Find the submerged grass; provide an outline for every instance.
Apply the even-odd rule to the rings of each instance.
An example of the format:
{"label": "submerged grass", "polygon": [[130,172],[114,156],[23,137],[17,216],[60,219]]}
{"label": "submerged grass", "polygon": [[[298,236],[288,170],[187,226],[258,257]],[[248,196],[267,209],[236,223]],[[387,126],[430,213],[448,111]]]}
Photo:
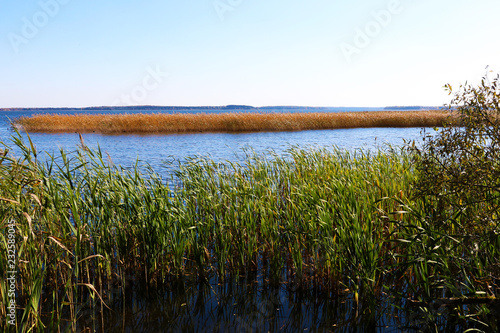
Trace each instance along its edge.
{"label": "submerged grass", "polygon": [[65,115],[36,115],[29,117],[23,117],[15,121],[15,126],[19,126],[30,132],[71,132],[115,134],[126,133],[179,133],[202,132],[246,132],[269,131],[289,131],[372,127],[438,127],[443,125],[449,116],[448,111],[431,110],[433,111],[390,111],[368,112],[314,113],[234,113],[212,114],[131,114],[107,115],[103,114],[91,115],[87,114]]}
{"label": "submerged grass", "polygon": [[[265,284],[286,285],[292,290],[317,289],[336,294],[351,292],[360,307],[382,297],[405,299],[402,306],[426,309],[435,301],[449,302],[463,319],[473,311],[472,299],[480,304],[478,320],[492,312],[485,304],[498,302],[500,271],[500,230],[498,224],[479,226],[468,235],[452,228],[453,222],[441,226],[429,225],[421,214],[423,202],[412,202],[412,183],[415,178],[410,156],[403,150],[389,149],[373,153],[359,151],[290,149],[288,158],[273,155],[259,156],[250,152],[243,163],[216,163],[207,159],[193,159],[181,165],[171,181],[164,180],[152,170],[137,166],[130,170],[107,164],[102,152],[84,147],[72,153],[63,152],[42,161],[31,142],[27,144],[17,135],[12,143],[22,150],[22,156],[16,158],[8,153],[8,144],[0,161],[0,317],[7,315],[7,257],[7,223],[14,222],[16,226],[18,327],[11,331],[76,331],[82,311],[106,312],[106,302],[112,297],[114,288],[118,288],[123,298],[134,284],[148,285],[151,289],[176,279],[200,280],[217,279],[219,283],[257,272]],[[0,325],[3,331],[10,329],[4,320]],[[423,311],[422,318],[429,319],[429,312]]]}

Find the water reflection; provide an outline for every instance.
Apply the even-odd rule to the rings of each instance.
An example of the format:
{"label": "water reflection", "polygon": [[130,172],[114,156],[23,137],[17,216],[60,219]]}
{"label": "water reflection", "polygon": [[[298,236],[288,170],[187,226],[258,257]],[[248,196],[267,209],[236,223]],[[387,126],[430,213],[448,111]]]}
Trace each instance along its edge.
{"label": "water reflection", "polygon": [[158,289],[136,289],[126,292],[124,298],[118,297],[119,291],[108,303],[112,310],[106,310],[102,313],[87,308],[79,325],[79,331],[87,329],[109,332],[266,332],[297,332],[302,331],[325,332],[349,332],[353,331],[372,332],[385,331],[387,327],[397,328],[399,324],[374,308],[365,310],[357,308],[353,299],[348,295],[323,294],[313,290],[290,290],[282,286],[266,286],[259,283],[237,282],[233,281],[220,284],[191,284],[178,281]]}
{"label": "water reflection", "polygon": [[[314,288],[298,289],[283,285],[279,286],[264,284],[260,281],[239,278],[221,282],[213,280],[208,283],[179,280],[159,286],[151,286],[137,285],[133,287],[111,289],[103,293],[109,309],[96,304],[80,308],[76,332],[107,332],[111,333],[134,332],[154,333],[159,332],[318,332],[460,332],[470,329],[494,333],[499,323],[498,310],[488,317],[489,328],[478,322],[467,320],[466,312],[479,312],[480,306],[468,306],[461,305],[454,308],[440,307],[425,307],[412,305],[401,298],[391,297],[361,300],[358,306],[350,293],[325,292]],[[71,324],[63,322],[59,329],[63,331],[71,328]]]}

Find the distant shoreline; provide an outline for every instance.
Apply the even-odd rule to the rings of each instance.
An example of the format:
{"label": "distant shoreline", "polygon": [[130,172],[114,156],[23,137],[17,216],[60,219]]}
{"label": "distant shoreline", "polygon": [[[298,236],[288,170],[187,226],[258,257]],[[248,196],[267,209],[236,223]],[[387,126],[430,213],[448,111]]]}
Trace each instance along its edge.
{"label": "distant shoreline", "polygon": [[170,134],[212,132],[225,132],[229,133],[316,130],[356,128],[387,127],[442,127],[451,115],[448,111],[436,110],[425,111],[377,111],[355,112],[320,112],[274,113],[244,112],[185,114],[180,113],[170,114],[161,113],[149,114],[71,114],[67,115],[47,114],[40,114],[16,119],[13,125],[28,132],[49,133],[75,133],[128,134]]}
{"label": "distant shoreline", "polygon": [[145,110],[165,111],[184,110],[243,110],[256,110],[286,109],[295,110],[299,109],[324,110],[337,110],[341,111],[354,110],[360,111],[387,110],[406,110],[411,111],[434,110],[444,109],[443,107],[429,106],[398,106],[376,107],[333,107],[299,106],[267,106],[257,107],[246,105],[207,106],[160,106],[142,105],[140,106],[108,106],[86,107],[44,107],[30,108],[26,107],[12,108],[0,108],[0,112],[5,111],[90,111],[101,111],[138,110],[136,111]]}

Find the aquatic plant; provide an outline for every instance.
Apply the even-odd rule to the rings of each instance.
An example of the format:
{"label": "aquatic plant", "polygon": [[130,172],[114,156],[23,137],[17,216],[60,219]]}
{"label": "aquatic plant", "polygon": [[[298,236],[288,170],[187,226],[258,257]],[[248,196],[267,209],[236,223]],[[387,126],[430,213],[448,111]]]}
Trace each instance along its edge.
{"label": "aquatic plant", "polygon": [[[57,155],[41,156],[30,139],[27,144],[18,133],[10,145],[5,143],[0,165],[0,316],[6,315],[8,298],[7,267],[8,225],[15,223],[17,325],[16,329],[0,322],[2,330],[21,331],[40,331],[77,330],[83,313],[95,313],[93,325],[101,328],[109,303],[123,300],[139,286],[155,289],[179,281],[221,284],[253,276],[268,286],[285,286],[295,292],[315,290],[335,295],[352,295],[359,312],[374,310],[378,298],[397,297],[402,298],[406,308],[415,302],[427,303],[433,300],[472,299],[488,296],[487,302],[497,302],[499,256],[498,226],[490,230],[491,241],[479,241],[473,249],[462,246],[452,230],[439,228],[422,218],[425,202],[412,200],[416,175],[411,155],[407,151],[387,148],[374,153],[360,151],[348,152],[337,149],[289,149],[287,156],[261,155],[248,151],[243,163],[219,163],[203,158],[193,158],[180,165],[170,179],[163,179],[145,164],[128,169],[108,163],[102,151],[89,149],[84,144],[73,152],[60,151]],[[465,302],[456,306],[461,317],[476,313],[470,303]],[[18,157],[11,154],[13,146],[21,153]],[[489,311],[482,303],[483,315]]]}
{"label": "aquatic plant", "polygon": [[60,132],[100,133],[109,134],[138,133],[164,133],[231,132],[288,131],[349,128],[384,127],[438,127],[444,124],[449,116],[449,112],[438,110],[429,111],[398,111],[319,113],[225,113],[203,114],[81,114],[68,115],[44,114],[18,118],[13,125],[29,132],[45,132],[49,133]]}

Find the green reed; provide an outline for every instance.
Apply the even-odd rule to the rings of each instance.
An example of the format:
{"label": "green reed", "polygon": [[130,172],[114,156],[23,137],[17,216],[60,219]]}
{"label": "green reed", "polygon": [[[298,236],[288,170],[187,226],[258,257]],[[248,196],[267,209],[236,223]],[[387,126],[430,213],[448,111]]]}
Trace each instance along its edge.
{"label": "green reed", "polygon": [[[115,165],[99,150],[90,150],[84,144],[74,152],[40,157],[31,141],[26,144],[18,134],[11,144],[21,151],[20,157],[4,153],[0,160],[0,245],[3,254],[6,246],[6,225],[10,220],[16,222],[18,326],[16,331],[60,330],[64,326],[75,332],[80,314],[86,311],[102,312],[113,298],[113,290],[119,288],[122,298],[136,284],[155,287],[176,279],[205,280],[215,278],[221,281],[258,272],[261,279],[268,284],[286,284],[297,289],[314,288],[340,293],[351,292],[358,303],[390,294],[421,302],[453,296],[495,296],[498,291],[500,245],[498,225],[480,226],[466,234],[457,235],[453,228],[459,228],[459,216],[445,228],[426,223],[425,209],[430,203],[412,201],[412,185],[416,176],[407,151],[386,148],[375,152],[291,148],[285,157],[270,153],[264,156],[248,151],[240,163],[230,162],[219,163],[203,158],[193,158],[180,165],[170,179],[163,179],[146,165],[136,165],[128,170]],[[6,258],[0,257],[0,297],[6,305]],[[6,314],[6,306],[0,306],[0,315]],[[2,321],[0,327],[8,329]]]}

